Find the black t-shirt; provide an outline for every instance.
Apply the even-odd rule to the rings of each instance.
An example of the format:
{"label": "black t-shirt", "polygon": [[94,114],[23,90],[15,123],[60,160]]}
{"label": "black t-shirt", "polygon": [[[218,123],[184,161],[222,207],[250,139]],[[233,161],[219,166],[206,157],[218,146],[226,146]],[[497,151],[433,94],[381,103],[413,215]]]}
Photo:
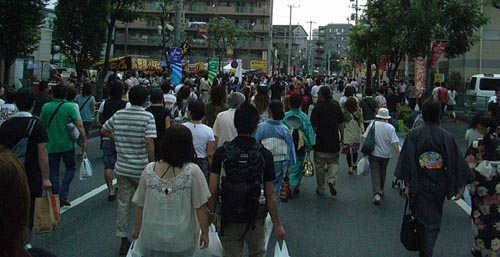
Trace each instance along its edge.
{"label": "black t-shirt", "polygon": [[316,144],[314,148],[316,151],[330,153],[340,152],[339,126],[344,120],[344,116],[340,107],[338,103],[333,101],[326,102],[320,102],[313,110],[311,116],[311,121],[312,125],[316,132]]}
{"label": "black t-shirt", "polygon": [[364,98],[359,104],[362,110],[363,116],[363,120],[367,121],[372,120],[374,120],[376,115],[376,109],[378,108],[378,104],[377,101],[372,98]]}
{"label": "black t-shirt", "polygon": [[500,125],[500,107],[499,103],[494,102],[490,102],[488,105],[488,111],[492,112],[491,113],[491,116],[494,117],[498,125],[499,123]]}
{"label": "black t-shirt", "polygon": [[27,152],[25,159],[25,169],[30,190],[32,195],[40,196],[42,192],[41,188],[42,182],[42,177],[38,159],[38,150],[37,145],[41,143],[46,143],[48,139],[47,131],[45,127],[36,117],[14,117],[4,122],[0,128],[0,145],[3,145],[11,150],[17,143],[17,142],[27,135],[28,131],[26,130],[31,119],[37,119],[36,125],[35,126],[28,141]]}
{"label": "black t-shirt", "polygon": [[[261,147],[261,151],[264,157],[265,161],[263,175],[263,182],[271,182],[276,179],[276,175],[274,165],[273,157],[271,152],[264,147]],[[220,175],[223,163],[226,158],[226,152],[224,147],[219,147],[214,154],[213,160],[211,168],[211,173],[218,174]],[[248,149],[254,145],[259,143],[255,139],[251,137],[238,136],[230,143],[242,149]]]}
{"label": "black t-shirt", "polygon": [[398,97],[396,94],[390,94],[386,97],[387,105],[387,109],[388,109],[390,113],[396,113],[397,111]]}
{"label": "black t-shirt", "polygon": [[271,100],[281,100],[281,98],[282,94],[285,89],[284,84],[283,86],[282,82],[276,82],[278,83],[274,83],[270,88],[271,92]]}
{"label": "black t-shirt", "polygon": [[120,99],[110,99],[105,101],[103,109],[103,119],[102,124],[103,124],[114,115],[117,111],[125,108],[127,104],[127,101]]}
{"label": "black t-shirt", "polygon": [[145,110],[153,114],[155,121],[156,124],[157,138],[154,139],[156,152],[158,155],[158,149],[159,151],[160,144],[166,132],[165,123],[165,119],[168,114],[166,108],[162,106],[150,106]]}

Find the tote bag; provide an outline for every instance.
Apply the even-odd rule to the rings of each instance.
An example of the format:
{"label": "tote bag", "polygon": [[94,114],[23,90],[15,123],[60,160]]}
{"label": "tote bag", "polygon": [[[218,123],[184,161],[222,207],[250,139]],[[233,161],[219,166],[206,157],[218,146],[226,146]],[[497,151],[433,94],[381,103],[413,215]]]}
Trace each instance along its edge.
{"label": "tote bag", "polygon": [[375,121],[371,123],[371,126],[370,131],[369,131],[365,141],[363,143],[361,150],[362,153],[367,155],[371,155],[374,150],[375,146]]}

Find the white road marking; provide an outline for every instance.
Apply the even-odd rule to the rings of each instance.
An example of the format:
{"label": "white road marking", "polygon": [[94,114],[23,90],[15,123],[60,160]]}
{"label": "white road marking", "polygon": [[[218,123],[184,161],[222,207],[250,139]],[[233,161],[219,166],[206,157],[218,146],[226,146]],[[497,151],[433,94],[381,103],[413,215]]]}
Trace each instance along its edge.
{"label": "white road marking", "polygon": [[[87,200],[95,196],[105,190],[107,190],[107,186],[108,185],[104,184],[99,187],[94,189],[78,198],[72,201],[71,202],[71,206],[65,206],[60,209],[60,214],[62,214],[71,209],[81,204]],[[117,181],[115,180],[117,179],[113,179],[113,185],[115,185]]]}

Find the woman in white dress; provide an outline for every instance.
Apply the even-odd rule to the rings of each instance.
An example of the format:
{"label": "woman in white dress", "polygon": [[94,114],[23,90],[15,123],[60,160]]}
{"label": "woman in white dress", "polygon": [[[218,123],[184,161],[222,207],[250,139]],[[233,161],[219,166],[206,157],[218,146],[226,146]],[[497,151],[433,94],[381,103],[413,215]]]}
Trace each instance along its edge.
{"label": "woman in white dress", "polygon": [[135,226],[132,236],[136,240],[135,249],[141,256],[154,257],[184,257],[193,256],[199,242],[201,249],[208,248],[208,213],[207,204],[210,194],[206,180],[200,168],[194,163],[195,157],[192,135],[187,127],[176,124],[166,130],[165,138],[161,146],[160,161],[148,164],[142,174],[140,180],[139,185],[132,201],[137,204],[136,211]]}

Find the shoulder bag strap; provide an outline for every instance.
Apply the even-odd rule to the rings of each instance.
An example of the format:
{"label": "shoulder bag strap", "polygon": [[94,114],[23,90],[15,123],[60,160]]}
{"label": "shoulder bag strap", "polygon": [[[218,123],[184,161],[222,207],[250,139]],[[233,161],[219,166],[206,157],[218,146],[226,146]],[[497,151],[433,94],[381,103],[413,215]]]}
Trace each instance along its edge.
{"label": "shoulder bag strap", "polygon": [[87,100],[83,103],[79,110],[81,112],[83,108],[88,102],[90,100],[91,96],[88,96]]}
{"label": "shoulder bag strap", "polygon": [[63,99],[63,102],[59,104],[54,112],[51,117],[48,124],[47,129],[49,129],[52,122],[56,114],[60,108],[65,102]]}

